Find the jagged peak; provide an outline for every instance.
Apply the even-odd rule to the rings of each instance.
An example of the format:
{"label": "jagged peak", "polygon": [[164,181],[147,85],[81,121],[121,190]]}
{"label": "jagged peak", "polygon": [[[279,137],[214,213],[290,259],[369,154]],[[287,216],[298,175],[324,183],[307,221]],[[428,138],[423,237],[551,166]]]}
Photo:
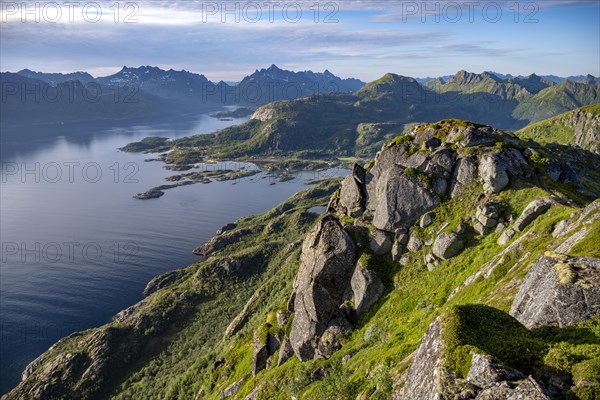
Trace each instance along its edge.
{"label": "jagged peak", "polygon": [[486,71],[480,74],[474,73],[469,72],[464,70],[462,70],[456,73],[450,82],[463,85],[465,84],[469,85],[470,84],[476,84],[484,81],[485,80],[492,80],[496,82],[502,82],[503,80],[496,75],[492,73]]}

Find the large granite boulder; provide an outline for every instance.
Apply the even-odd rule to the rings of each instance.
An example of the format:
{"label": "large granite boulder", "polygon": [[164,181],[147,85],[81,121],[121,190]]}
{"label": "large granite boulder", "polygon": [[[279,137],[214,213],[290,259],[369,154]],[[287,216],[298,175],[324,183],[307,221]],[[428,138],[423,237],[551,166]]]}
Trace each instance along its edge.
{"label": "large granite boulder", "polygon": [[340,203],[343,212],[347,215],[354,217],[358,217],[364,212],[366,199],[365,186],[365,170],[361,167],[354,164],[353,173],[345,178],[342,184],[340,195]]}
{"label": "large granite boulder", "polygon": [[438,196],[416,177],[406,174],[404,169],[393,166],[383,171],[377,180],[375,185],[368,185],[370,206],[374,214],[373,225],[378,229],[394,233],[396,229],[410,226],[425,213],[438,206],[440,202]]}
{"label": "large granite boulder", "polygon": [[563,257],[557,258],[542,256],[532,266],[512,304],[510,314],[530,329],[545,325],[563,327],[585,321],[600,313],[600,259],[581,257]]}
{"label": "large granite boulder", "polygon": [[304,360],[314,359],[318,355],[318,347],[319,341],[331,321],[339,315],[341,306],[345,299],[344,295],[350,283],[356,261],[355,245],[348,234],[334,217],[327,216],[311,231],[303,243],[300,267],[296,279],[293,296],[293,307],[295,314],[289,337],[292,348],[299,359]]}
{"label": "large granite boulder", "polygon": [[436,239],[433,245],[433,254],[439,258],[444,259],[448,259],[456,256],[463,250],[464,246],[464,242],[462,238],[455,233],[441,233]]}
{"label": "large granite boulder", "polygon": [[462,158],[459,158],[456,162],[452,178],[452,181],[450,189],[450,196],[453,198],[457,196],[465,185],[467,185],[473,181],[477,178],[477,168],[476,159],[473,157],[466,157]]}
{"label": "large granite boulder", "polygon": [[484,155],[480,158],[479,169],[479,175],[484,187],[485,193],[498,193],[508,186],[510,182],[506,167],[499,157],[497,153],[489,153]]}
{"label": "large granite boulder", "polygon": [[361,315],[365,310],[369,308],[379,300],[383,294],[384,290],[384,286],[376,272],[366,269],[358,262],[351,280],[351,287],[353,295],[354,306],[357,314]]}
{"label": "large granite boulder", "polygon": [[522,231],[530,224],[541,215],[548,211],[551,207],[553,203],[551,199],[544,198],[535,200],[528,205],[519,217],[514,223],[513,226],[516,231]]}

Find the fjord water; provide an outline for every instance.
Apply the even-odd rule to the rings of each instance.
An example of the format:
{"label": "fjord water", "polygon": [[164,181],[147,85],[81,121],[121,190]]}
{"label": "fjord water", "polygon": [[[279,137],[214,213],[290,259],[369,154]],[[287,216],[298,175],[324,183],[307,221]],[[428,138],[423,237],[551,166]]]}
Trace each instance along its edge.
{"label": "fjord water", "polygon": [[[122,153],[117,148],[149,136],[178,137],[214,131],[244,120],[223,121],[204,115],[192,120],[141,124],[117,128],[89,124],[74,126],[20,128],[21,132],[2,132],[2,178],[0,198],[2,257],[0,268],[0,393],[4,393],[16,385],[25,366],[59,339],[73,332],[97,326],[110,321],[114,314],[142,299],[142,290],[151,278],[167,271],[183,267],[199,259],[192,254],[192,249],[210,238],[219,227],[240,217],[265,211],[306,187],[305,180],[316,177],[314,173],[303,173],[295,180],[274,185],[271,179],[260,176],[229,182],[191,185],[168,190],[163,198],[144,201],[132,199],[132,195],[165,183],[164,178],[175,173],[164,169],[162,162],[145,162],[151,155]],[[21,133],[28,133],[28,139],[20,139]]]}

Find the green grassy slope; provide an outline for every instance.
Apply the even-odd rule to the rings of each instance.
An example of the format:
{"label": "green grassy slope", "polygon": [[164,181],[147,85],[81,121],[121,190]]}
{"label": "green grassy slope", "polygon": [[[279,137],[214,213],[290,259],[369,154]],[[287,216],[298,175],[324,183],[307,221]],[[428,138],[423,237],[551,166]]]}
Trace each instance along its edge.
{"label": "green grassy slope", "polygon": [[[578,136],[587,134],[585,131],[586,127],[586,121],[578,126],[579,121],[577,117],[581,115],[591,123],[591,120],[600,116],[600,104],[583,107],[531,125],[517,132],[520,137],[530,139],[544,144],[551,143],[556,143],[571,146],[576,145]],[[596,151],[600,149],[598,142],[594,143],[590,140],[585,142],[587,150]],[[595,129],[599,136],[600,127],[591,127],[590,125],[589,129]]]}
{"label": "green grassy slope", "polygon": [[[387,399],[402,384],[402,376],[428,325],[438,316],[446,315],[449,347],[446,361],[459,373],[468,370],[470,349],[478,348],[543,381],[544,370],[551,368],[573,379],[576,388],[569,399],[593,400],[600,390],[600,379],[595,368],[600,362],[600,318],[572,328],[525,332],[506,314],[532,262],[566,239],[551,236],[555,225],[563,220],[576,221],[581,211],[575,204],[587,204],[591,201],[571,186],[552,182],[547,175],[545,159],[554,156],[531,141],[527,147],[531,150],[529,176],[511,179],[511,186],[495,197],[516,218],[531,201],[543,197],[554,197],[559,203],[513,238],[515,245],[508,248],[497,244],[499,232],[480,237],[473,232],[466,234],[467,246],[457,257],[443,261],[433,272],[425,268],[423,259],[430,250],[426,247],[411,254],[404,267],[387,256],[375,256],[365,238],[354,237],[361,262],[381,276],[386,288],[384,296],[358,320],[355,329],[332,359],[302,363],[294,357],[277,368],[277,353],[271,356],[268,369],[252,376],[253,336],[262,337],[268,332],[281,338],[289,326],[277,327],[277,312],[286,307],[299,264],[300,245],[306,233],[319,217],[306,211],[310,206],[326,204],[339,182],[327,182],[295,196],[283,205],[265,214],[241,219],[233,230],[222,235],[241,234],[236,240],[219,250],[209,259],[176,272],[126,320],[81,333],[65,340],[43,355],[32,376],[8,396],[8,400],[29,398],[27,392],[50,380],[44,367],[70,354],[83,360],[96,350],[99,333],[111,332],[115,338],[108,352],[111,367],[89,385],[85,380],[70,378],[68,371],[61,371],[66,383],[54,398],[69,398],[75,390],[83,398],[186,400],[193,399],[220,399],[222,391],[236,383],[241,383],[234,399],[243,399],[253,391],[258,399]],[[477,207],[482,201],[482,185],[475,180],[453,199],[445,198],[435,212],[434,224],[423,229],[416,225],[412,228],[423,239],[432,238],[440,231],[450,231],[473,218]],[[595,220],[587,237],[573,249],[571,255],[597,256],[597,233],[600,228],[600,220]],[[581,163],[598,162],[598,156],[580,150],[558,147],[551,152],[572,151],[590,158]],[[452,125],[468,126],[463,120],[430,125],[445,135]],[[235,318],[244,321],[233,335],[224,337],[225,330]],[[494,330],[511,340],[499,342],[478,334]],[[589,192],[600,192],[599,177],[592,177],[586,185]],[[487,267],[490,272],[465,285],[469,277]],[[231,260],[241,263],[236,273],[226,272]],[[314,379],[315,372],[321,368],[328,371],[322,379]],[[407,140],[398,139],[391,145],[404,145]],[[473,147],[460,150],[467,153],[479,150]],[[507,143],[499,142],[493,145],[501,149]],[[356,221],[344,220],[347,225]]]}

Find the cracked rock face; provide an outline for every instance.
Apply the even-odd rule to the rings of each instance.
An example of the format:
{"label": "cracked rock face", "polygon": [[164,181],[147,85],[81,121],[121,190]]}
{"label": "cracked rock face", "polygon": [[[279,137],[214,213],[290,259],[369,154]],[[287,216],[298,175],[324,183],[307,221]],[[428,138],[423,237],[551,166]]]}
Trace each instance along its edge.
{"label": "cracked rock face", "polygon": [[510,314],[530,329],[545,325],[562,327],[586,321],[600,312],[600,259],[595,258],[577,257],[551,258],[553,257],[541,256],[532,266],[512,304]]}
{"label": "cracked rock face", "polygon": [[446,347],[444,340],[444,326],[441,318],[437,318],[429,327],[422,339],[406,374],[406,379],[403,391],[402,400],[434,400],[451,399],[474,400],[551,400],[552,398],[544,388],[531,377],[527,378],[520,372],[503,366],[497,363],[488,355],[473,353],[471,366],[466,379],[460,378],[452,371],[445,367],[444,351]]}
{"label": "cracked rock face", "polygon": [[367,186],[369,193],[369,199],[374,199],[374,205],[372,200],[370,206],[374,212],[373,225],[380,230],[392,232],[399,228],[409,226],[419,219],[422,215],[438,206],[440,202],[436,194],[426,187],[417,177],[405,175],[403,168],[393,167],[383,171],[376,183]]}
{"label": "cracked rock face", "polygon": [[408,371],[406,381],[404,388],[404,400],[414,399],[433,400],[438,398],[439,394],[437,388],[437,384],[441,376],[440,371],[442,363],[441,359],[443,348],[443,344],[441,336],[442,327],[440,321],[436,320],[430,325],[421,342],[411,365]]}
{"label": "cracked rock face", "polygon": [[366,269],[359,263],[356,268],[352,277],[351,285],[356,313],[359,315],[378,301],[384,293],[384,286],[380,279],[375,272]]}
{"label": "cracked rock face", "polygon": [[348,234],[334,217],[326,217],[315,227],[307,237],[303,245],[300,268],[296,278],[294,293],[294,308],[295,314],[289,338],[292,347],[298,358],[304,361],[315,358],[318,354],[319,340],[332,320],[339,315],[341,306],[345,300],[344,295],[349,284],[353,273],[356,259],[355,245]]}

